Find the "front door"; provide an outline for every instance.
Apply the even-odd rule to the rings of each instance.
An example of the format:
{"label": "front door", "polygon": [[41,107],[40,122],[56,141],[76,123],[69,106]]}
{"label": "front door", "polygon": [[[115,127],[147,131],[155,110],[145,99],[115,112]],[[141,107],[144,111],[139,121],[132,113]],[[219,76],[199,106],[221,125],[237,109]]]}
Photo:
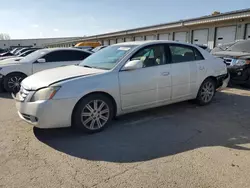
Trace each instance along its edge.
{"label": "front door", "polygon": [[[161,71],[161,67],[164,66],[166,60],[165,55],[164,49],[164,45],[152,45],[143,48],[137,51],[129,60],[141,60],[143,63],[143,68],[141,68],[129,71],[120,71],[119,74],[120,89],[122,109],[124,110],[148,108],[148,107],[157,105],[158,100],[159,92],[166,84],[163,84],[163,82],[159,85],[159,76]],[[164,86],[162,88],[158,86]]]}

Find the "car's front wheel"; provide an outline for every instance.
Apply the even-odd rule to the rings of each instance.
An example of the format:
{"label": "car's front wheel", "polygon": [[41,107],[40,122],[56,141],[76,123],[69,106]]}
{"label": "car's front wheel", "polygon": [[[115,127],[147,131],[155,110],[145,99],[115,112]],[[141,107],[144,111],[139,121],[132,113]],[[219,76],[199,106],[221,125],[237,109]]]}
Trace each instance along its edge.
{"label": "car's front wheel", "polygon": [[114,113],[114,108],[112,102],[109,97],[106,96],[101,94],[94,94],[83,98],[77,105],[73,113],[72,122],[74,127],[80,128],[82,130],[87,133],[93,133],[98,132],[104,129],[109,124],[113,117]]}
{"label": "car's front wheel", "polygon": [[201,84],[196,100],[199,105],[204,105],[209,104],[212,100],[215,94],[216,89],[216,85],[214,80],[210,78],[208,78]]}
{"label": "car's front wheel", "polygon": [[24,74],[18,73],[13,73],[15,74],[10,74],[5,77],[3,82],[4,88],[5,90],[9,92],[16,93],[20,90],[20,86],[22,81],[26,76]]}

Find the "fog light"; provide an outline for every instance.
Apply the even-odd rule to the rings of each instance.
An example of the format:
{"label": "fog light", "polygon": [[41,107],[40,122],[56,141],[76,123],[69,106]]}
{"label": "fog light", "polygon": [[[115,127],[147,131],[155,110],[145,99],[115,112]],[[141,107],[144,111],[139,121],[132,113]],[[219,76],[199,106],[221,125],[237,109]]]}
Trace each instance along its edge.
{"label": "fog light", "polygon": [[240,72],[238,72],[237,75],[240,76],[243,74]]}
{"label": "fog light", "polygon": [[38,118],[33,116],[30,116],[30,121],[33,122],[37,122],[38,120]]}

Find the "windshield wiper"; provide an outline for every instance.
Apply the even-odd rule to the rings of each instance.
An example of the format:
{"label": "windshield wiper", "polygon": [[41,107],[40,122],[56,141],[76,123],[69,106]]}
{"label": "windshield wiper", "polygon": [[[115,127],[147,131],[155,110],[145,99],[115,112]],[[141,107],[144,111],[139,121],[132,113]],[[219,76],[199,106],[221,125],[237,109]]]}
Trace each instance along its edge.
{"label": "windshield wiper", "polygon": [[89,65],[84,65],[83,67],[89,68],[93,68],[95,67],[87,66]]}

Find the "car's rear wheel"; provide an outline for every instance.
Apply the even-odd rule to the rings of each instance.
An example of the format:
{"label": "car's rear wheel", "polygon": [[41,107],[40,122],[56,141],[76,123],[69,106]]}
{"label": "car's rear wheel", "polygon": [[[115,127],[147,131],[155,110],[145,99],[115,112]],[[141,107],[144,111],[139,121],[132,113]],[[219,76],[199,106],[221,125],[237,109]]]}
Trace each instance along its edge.
{"label": "car's rear wheel", "polygon": [[216,85],[213,79],[209,78],[208,78],[201,84],[196,100],[199,105],[204,105],[209,104],[212,100],[215,94],[216,89]]}
{"label": "car's rear wheel", "polygon": [[3,82],[4,88],[5,90],[9,92],[16,93],[20,90],[21,83],[22,81],[26,76],[24,74],[18,73],[13,73],[15,74],[10,74],[5,77]]}
{"label": "car's rear wheel", "polygon": [[85,132],[88,133],[93,133],[98,132],[106,128],[112,119],[114,114],[114,108],[112,102],[107,96],[100,94],[94,94],[83,98],[77,105],[75,111],[74,109],[72,120],[73,126],[79,128]]}

